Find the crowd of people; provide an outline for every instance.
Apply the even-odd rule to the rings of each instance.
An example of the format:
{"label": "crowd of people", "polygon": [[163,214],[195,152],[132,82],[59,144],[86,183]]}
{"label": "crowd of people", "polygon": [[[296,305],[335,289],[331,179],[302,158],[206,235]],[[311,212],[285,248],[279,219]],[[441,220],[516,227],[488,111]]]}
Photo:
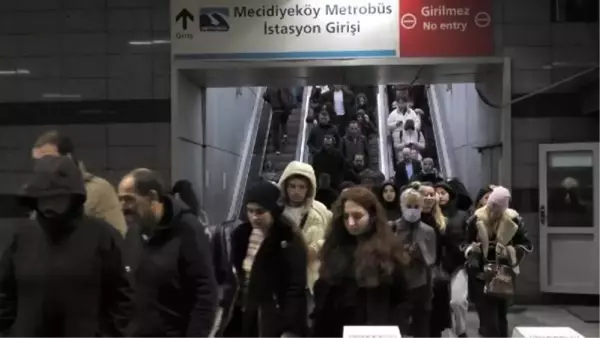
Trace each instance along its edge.
{"label": "crowd of people", "polygon": [[402,150],[403,176],[386,182],[380,173],[367,173],[368,155],[357,150],[349,158],[337,144],[346,137],[356,145],[362,129],[356,116],[364,110],[364,121],[372,122],[366,97],[336,86],[316,99],[318,126],[312,129],[313,165],[296,161],[289,163],[277,182],[262,180],[250,185],[240,219],[209,227],[189,181],[179,181],[169,190],[156,172],[140,167],[123,176],[115,190],[108,181],[88,172],[76,156],[71,140],[55,130],[42,134],[33,145],[34,172],[19,194],[21,204],[30,211],[30,217],[16,223],[11,238],[4,238],[0,263],[0,336],[232,336],[287,337],[296,336],[341,337],[345,325],[396,325],[404,335],[419,337],[440,336],[446,328],[466,337],[466,316],[469,300],[475,304],[483,337],[508,336],[507,312],[521,260],[533,249],[518,211],[509,208],[510,192],[501,186],[489,186],[482,190],[473,203],[458,180],[443,180],[432,174],[433,162],[426,158],[420,164],[410,151]]}

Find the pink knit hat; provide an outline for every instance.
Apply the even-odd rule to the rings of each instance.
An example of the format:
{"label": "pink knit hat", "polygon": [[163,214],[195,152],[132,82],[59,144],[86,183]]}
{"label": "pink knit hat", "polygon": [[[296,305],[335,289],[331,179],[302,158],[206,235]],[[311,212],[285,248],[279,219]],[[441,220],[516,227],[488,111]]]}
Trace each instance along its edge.
{"label": "pink knit hat", "polygon": [[501,208],[502,210],[506,210],[509,206],[511,195],[509,190],[502,186],[498,186],[493,189],[488,198],[487,205],[489,206],[493,204],[494,205]]}

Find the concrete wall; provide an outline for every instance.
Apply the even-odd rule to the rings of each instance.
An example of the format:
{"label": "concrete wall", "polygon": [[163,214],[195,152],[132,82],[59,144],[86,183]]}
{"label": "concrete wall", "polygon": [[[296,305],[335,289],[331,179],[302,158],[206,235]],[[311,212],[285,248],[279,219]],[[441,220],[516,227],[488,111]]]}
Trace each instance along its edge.
{"label": "concrete wall", "polygon": [[[441,109],[440,113],[443,114],[447,146],[447,151],[452,159],[453,175],[461,179],[469,191],[474,195],[483,185],[498,181],[498,163],[501,152],[497,147],[500,142],[500,111],[485,104],[478,96],[475,83],[460,84],[442,85],[435,86],[440,101]],[[494,102],[498,97],[498,93],[487,94]],[[479,148],[491,146],[494,147],[483,151]]]}

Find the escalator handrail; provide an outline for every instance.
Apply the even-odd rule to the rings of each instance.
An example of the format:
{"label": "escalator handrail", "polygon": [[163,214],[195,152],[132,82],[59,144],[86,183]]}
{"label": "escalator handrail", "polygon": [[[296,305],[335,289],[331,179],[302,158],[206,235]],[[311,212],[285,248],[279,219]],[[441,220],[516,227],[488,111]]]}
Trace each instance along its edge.
{"label": "escalator handrail", "polygon": [[301,117],[299,129],[299,139],[297,144],[296,151],[295,160],[307,163],[309,162],[309,153],[307,150],[307,144],[308,134],[310,129],[306,120],[311,112],[310,103],[310,99],[313,87],[311,86],[305,86],[303,94],[303,98],[301,106]]}
{"label": "escalator handrail", "polygon": [[[233,196],[227,218],[228,220],[237,218],[238,215],[241,209],[248,179],[249,172],[253,158],[259,124],[264,108],[269,109],[268,105],[264,105],[263,95],[267,87],[259,87],[256,93],[255,103],[253,108],[248,130],[246,134],[242,151],[242,156],[240,162],[240,166],[236,178]],[[262,156],[264,160],[264,151],[266,151],[267,142],[264,142]]]}
{"label": "escalator handrail", "polygon": [[429,106],[430,115],[433,128],[434,140],[435,140],[441,175],[446,178],[454,177],[453,174],[452,165],[448,151],[447,138],[445,134],[444,119],[441,110],[440,101],[438,97],[438,91],[435,85],[428,85],[426,88],[427,99]]}
{"label": "escalator handrail", "polygon": [[393,166],[391,153],[393,149],[389,142],[387,123],[387,118],[389,115],[389,110],[387,92],[387,85],[378,85],[377,101],[378,123],[378,129],[379,139],[378,143],[380,158],[380,171],[385,175],[386,179],[390,179],[393,173],[392,165]]}

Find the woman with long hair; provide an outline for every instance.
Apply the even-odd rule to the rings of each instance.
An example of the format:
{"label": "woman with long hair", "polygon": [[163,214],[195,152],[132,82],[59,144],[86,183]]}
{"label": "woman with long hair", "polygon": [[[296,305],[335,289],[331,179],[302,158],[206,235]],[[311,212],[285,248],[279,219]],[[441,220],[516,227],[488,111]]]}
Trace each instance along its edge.
{"label": "woman with long hair", "polygon": [[439,198],[439,205],[444,215],[447,219],[447,223],[445,231],[443,235],[444,253],[441,259],[441,265],[443,269],[450,277],[450,287],[453,331],[459,337],[465,337],[467,328],[468,296],[468,290],[467,275],[464,267],[465,261],[464,254],[462,251],[466,233],[467,222],[469,217],[467,212],[460,209],[461,198],[448,183],[442,182],[435,185],[437,194]]}
{"label": "woman with long hair", "polygon": [[391,227],[397,219],[401,218],[402,214],[399,201],[400,199],[400,192],[398,192],[393,181],[384,182],[379,191],[379,196],[382,205],[385,211],[387,217],[388,223]]}
{"label": "woman with long hair", "polygon": [[400,325],[404,317],[402,311],[406,293],[403,272],[407,259],[402,243],[394,236],[386,221],[385,213],[374,193],[364,187],[354,187],[342,192],[340,199],[340,203],[336,203],[333,212],[333,218],[323,246],[320,252],[321,259],[320,276],[314,287],[315,308],[312,315],[313,323],[313,337],[342,337],[344,325]]}
{"label": "woman with long hair", "polygon": [[432,281],[433,293],[432,308],[430,326],[430,335],[433,337],[441,337],[442,332],[446,329],[451,327],[450,292],[449,276],[442,267],[442,263],[444,259],[444,244],[446,232],[447,221],[441,210],[435,188],[431,183],[427,182],[415,183],[424,199],[422,218],[423,222],[434,229],[436,236],[436,260],[432,270]]}

